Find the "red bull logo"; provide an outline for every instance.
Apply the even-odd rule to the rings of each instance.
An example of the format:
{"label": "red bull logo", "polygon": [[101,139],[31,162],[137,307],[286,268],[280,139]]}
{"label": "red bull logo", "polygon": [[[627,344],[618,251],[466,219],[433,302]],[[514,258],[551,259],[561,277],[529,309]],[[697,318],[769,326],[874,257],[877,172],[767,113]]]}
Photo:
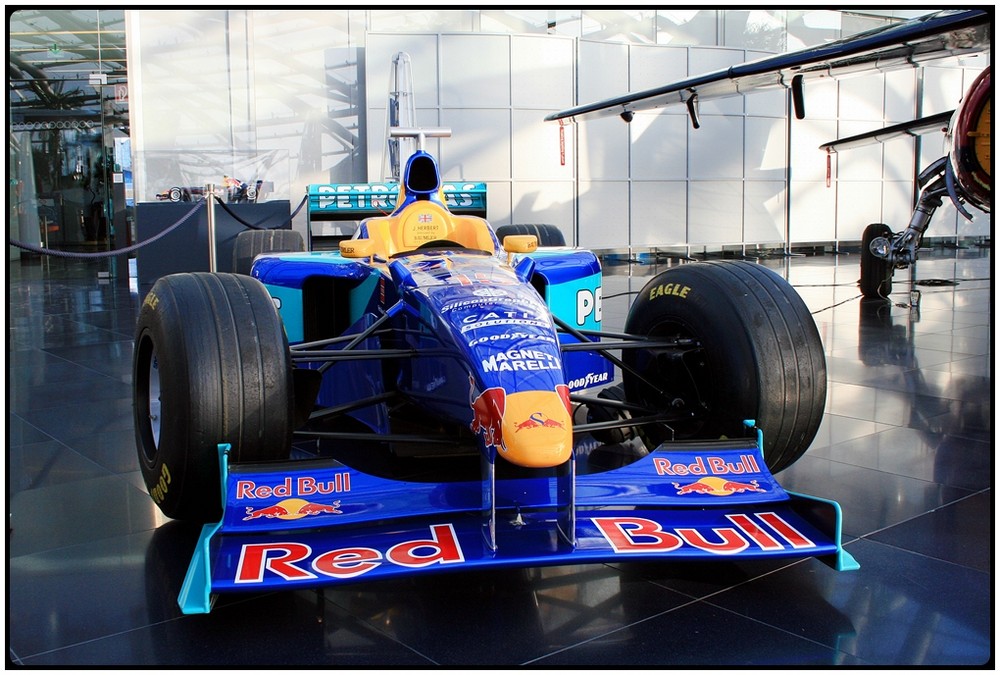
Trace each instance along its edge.
{"label": "red bull logo", "polygon": [[[487,449],[493,448],[514,464],[526,467],[545,467],[556,466],[566,461],[572,454],[572,422],[570,413],[569,390],[566,385],[557,385],[555,391],[533,390],[510,393],[500,387],[488,388],[476,397],[474,381],[470,377],[470,404],[473,416],[470,428],[479,436]],[[526,429],[536,430],[529,434],[517,434]]]}
{"label": "red bull logo", "polygon": [[521,430],[541,427],[548,428],[554,428],[565,429],[565,424],[548,417],[540,412],[535,412],[530,415],[528,419],[520,423],[515,426],[515,432],[520,432]]}
{"label": "red bull logo", "polygon": [[259,484],[252,480],[237,480],[235,487],[235,499],[241,500],[268,499],[278,497],[306,497],[351,491],[350,472],[338,472],[319,478],[312,476],[299,476],[293,481],[292,477],[286,477],[280,482],[276,484]]}
{"label": "red bull logo", "polygon": [[742,454],[737,461],[729,461],[726,457],[714,456],[697,457],[693,462],[676,462],[664,457],[657,457],[653,459],[654,466],[658,475],[680,476],[697,475],[756,474],[762,473],[755,457],[751,454]]}
{"label": "red bull logo", "polygon": [[470,427],[473,433],[481,436],[485,446],[493,448],[497,450],[506,451],[503,439],[503,418],[506,406],[506,391],[500,387],[489,388],[473,399],[474,385],[472,378],[470,378],[470,396],[473,418]]}
{"label": "red bull logo", "polygon": [[340,507],[341,502],[338,500],[330,504],[313,503],[302,499],[286,499],[275,504],[257,509],[246,507],[246,515],[242,520],[247,521],[262,518],[276,518],[284,520],[296,520],[304,517],[325,514],[342,514]]}
{"label": "red bull logo", "polygon": [[776,513],[771,512],[749,514],[726,514],[733,527],[713,527],[710,534],[694,527],[666,528],[656,521],[639,517],[604,517],[591,519],[617,554],[670,552],[684,547],[693,547],[712,554],[729,555],[741,552],[751,547],[764,551],[779,551],[787,549],[806,549],[816,547],[815,543]]}
{"label": "red bull logo", "polygon": [[243,545],[240,553],[234,581],[238,584],[251,584],[262,583],[266,577],[295,581],[317,579],[317,574],[336,579],[346,579],[358,577],[386,564],[410,568],[420,568],[436,565],[451,565],[466,562],[453,524],[438,524],[430,526],[429,536],[419,536],[399,542],[383,550],[365,546],[355,546],[323,552],[317,555],[310,545],[293,541],[286,541]]}
{"label": "red bull logo", "polygon": [[747,482],[728,480],[718,477],[711,476],[702,478],[695,482],[682,485],[677,482],[671,482],[679,495],[692,494],[702,494],[716,496],[725,496],[736,493],[751,492],[766,492],[766,490],[760,487],[757,480],[751,480]]}
{"label": "red bull logo", "polygon": [[560,384],[555,387],[558,396],[568,414],[572,415],[573,406],[570,400],[570,387],[565,384]]}

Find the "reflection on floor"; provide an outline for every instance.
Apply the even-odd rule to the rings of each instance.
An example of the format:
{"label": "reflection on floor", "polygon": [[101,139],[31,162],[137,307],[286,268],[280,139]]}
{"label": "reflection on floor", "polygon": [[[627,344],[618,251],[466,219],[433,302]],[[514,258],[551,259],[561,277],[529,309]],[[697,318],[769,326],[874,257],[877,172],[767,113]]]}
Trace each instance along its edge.
{"label": "reflection on floor", "polygon": [[[175,601],[198,529],[160,516],[144,490],[134,446],[130,382],[133,325],[142,296],[123,279],[97,277],[109,263],[59,259],[11,261],[8,268],[8,660],[16,665],[242,665],[429,666],[470,665],[960,665],[984,663],[992,654],[993,417],[991,256],[988,248],[924,252],[916,278],[955,280],[957,285],[921,286],[920,308],[908,307],[910,285],[898,274],[891,305],[863,305],[857,297],[858,258],[854,255],[791,256],[760,260],[791,280],[813,312],[826,348],[830,382],[825,420],[808,454],[778,476],[785,488],[838,501],[844,509],[845,546],[862,565],[857,572],[839,573],[814,560],[778,563],[652,564],[623,563],[449,574],[304,591],[222,597],[210,616],[182,616]],[[666,262],[605,264],[604,319],[606,329],[621,328],[631,297]]]}

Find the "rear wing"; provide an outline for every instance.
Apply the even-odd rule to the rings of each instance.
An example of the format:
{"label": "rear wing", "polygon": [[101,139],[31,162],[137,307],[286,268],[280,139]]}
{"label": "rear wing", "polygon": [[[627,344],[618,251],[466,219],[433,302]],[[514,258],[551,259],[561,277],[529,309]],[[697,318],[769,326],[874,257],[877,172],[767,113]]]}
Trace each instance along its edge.
{"label": "rear wing", "polygon": [[[310,221],[334,220],[347,221],[359,221],[369,217],[386,216],[394,210],[398,201],[400,186],[394,182],[379,183],[337,184],[315,184],[307,186],[308,204],[308,216]],[[487,195],[486,182],[449,182],[442,185],[445,202],[450,211],[458,215],[470,215],[486,218]]]}

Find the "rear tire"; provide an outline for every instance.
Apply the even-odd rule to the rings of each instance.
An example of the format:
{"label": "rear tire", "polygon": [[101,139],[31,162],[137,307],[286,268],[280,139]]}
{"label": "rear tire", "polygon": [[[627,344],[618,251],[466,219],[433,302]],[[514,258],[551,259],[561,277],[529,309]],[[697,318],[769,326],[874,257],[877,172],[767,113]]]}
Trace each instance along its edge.
{"label": "rear tire", "polygon": [[861,249],[860,272],[859,286],[864,299],[886,299],[892,291],[892,267],[887,260],[875,256],[870,249],[871,242],[878,237],[891,238],[892,232],[887,225],[880,223],[873,223],[866,227],[863,234]]}
{"label": "rear tire", "polygon": [[267,230],[246,230],[238,234],[233,248],[233,271],[238,274],[250,275],[253,262],[257,255],[265,253],[290,252],[301,252],[305,250],[303,236],[297,231],[285,229],[269,229]]}
{"label": "rear tire", "polygon": [[156,282],[143,303],[137,324],[133,364],[133,396],[135,429],[141,473],[153,499],[167,517],[205,522],[219,521],[222,510],[217,444],[230,443],[230,463],[286,460],[290,454],[293,414],[292,370],[288,345],[281,321],[263,284],[250,277],[232,274],[184,273],[165,276]]}
{"label": "rear tire", "polygon": [[[764,434],[764,459],[774,473],[792,464],[808,449],[822,420],[826,395],[826,366],[822,342],[808,308],[787,281],[766,267],[741,261],[691,263],[667,270],[654,278],[641,290],[626,319],[625,332],[636,335],[695,339],[701,346],[678,357],[677,350],[623,350],[623,360],[662,390],[662,394],[627,370],[622,375],[627,400],[652,409],[692,410],[693,421],[674,425],[673,434],[676,439],[702,440],[746,436],[743,419],[754,419]],[[646,426],[640,430],[650,450],[672,436],[666,427]]]}
{"label": "rear tire", "polygon": [[510,225],[506,225],[496,228],[497,237],[502,246],[504,236],[511,235],[535,235],[539,246],[566,246],[565,238],[561,230],[554,225],[548,224],[514,224]]}

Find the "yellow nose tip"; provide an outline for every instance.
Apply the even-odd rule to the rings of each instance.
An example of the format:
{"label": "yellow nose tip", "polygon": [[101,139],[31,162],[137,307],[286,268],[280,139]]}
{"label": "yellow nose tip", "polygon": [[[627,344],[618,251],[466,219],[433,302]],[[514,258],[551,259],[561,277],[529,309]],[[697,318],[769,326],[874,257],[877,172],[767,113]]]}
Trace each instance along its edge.
{"label": "yellow nose tip", "polygon": [[557,466],[568,460],[572,453],[572,421],[564,399],[555,391],[528,391],[507,395],[502,427],[503,448],[500,454],[513,464],[525,467],[538,468]]}

